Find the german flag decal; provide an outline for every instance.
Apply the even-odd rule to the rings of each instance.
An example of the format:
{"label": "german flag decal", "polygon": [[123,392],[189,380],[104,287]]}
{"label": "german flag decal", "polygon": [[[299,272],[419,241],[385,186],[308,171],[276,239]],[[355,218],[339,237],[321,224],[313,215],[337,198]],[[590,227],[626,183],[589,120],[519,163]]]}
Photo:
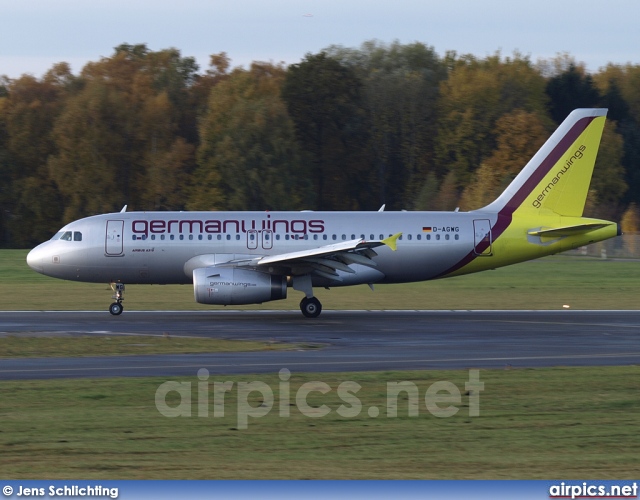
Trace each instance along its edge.
{"label": "german flag decal", "polygon": [[422,231],[427,233],[432,232],[432,227],[424,227],[423,226]]}

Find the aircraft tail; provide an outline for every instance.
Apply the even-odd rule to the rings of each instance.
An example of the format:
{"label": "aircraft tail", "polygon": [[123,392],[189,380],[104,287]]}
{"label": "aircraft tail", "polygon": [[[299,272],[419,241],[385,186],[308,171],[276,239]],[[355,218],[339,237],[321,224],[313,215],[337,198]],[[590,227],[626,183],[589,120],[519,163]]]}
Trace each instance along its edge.
{"label": "aircraft tail", "polygon": [[481,210],[512,215],[516,210],[532,214],[554,214],[564,216],[582,217],[583,212],[605,122],[607,109],[576,109],[568,116],[500,196],[492,203]]}

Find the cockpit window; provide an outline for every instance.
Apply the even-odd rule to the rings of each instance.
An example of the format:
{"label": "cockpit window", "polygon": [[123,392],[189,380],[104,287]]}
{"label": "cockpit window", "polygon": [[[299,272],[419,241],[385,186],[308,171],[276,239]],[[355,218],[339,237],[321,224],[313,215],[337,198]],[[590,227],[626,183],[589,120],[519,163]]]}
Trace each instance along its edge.
{"label": "cockpit window", "polygon": [[82,233],[78,231],[76,231],[73,233],[73,237],[74,241],[82,241]]}
{"label": "cockpit window", "polygon": [[61,240],[70,241],[72,240],[72,232],[70,231],[65,231],[60,238]]}
{"label": "cockpit window", "polygon": [[59,232],[55,234],[51,239],[52,240],[56,240],[60,239],[63,233],[64,232]]}

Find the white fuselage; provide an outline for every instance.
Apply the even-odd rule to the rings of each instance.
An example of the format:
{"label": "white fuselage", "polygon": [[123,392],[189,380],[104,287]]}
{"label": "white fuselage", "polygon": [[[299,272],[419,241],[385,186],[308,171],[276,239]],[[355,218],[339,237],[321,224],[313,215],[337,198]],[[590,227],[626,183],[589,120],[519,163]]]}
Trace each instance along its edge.
{"label": "white fuselage", "polygon": [[[356,274],[340,273],[342,281],[330,283],[325,278],[313,278],[314,286],[334,286],[364,283],[385,283],[421,281],[438,277],[475,250],[482,240],[491,240],[490,230],[498,218],[496,213],[466,212],[304,212],[139,212],[117,213],[93,216],[73,222],[62,228],[55,237],[32,250],[28,258],[29,265],[41,273],[62,279],[90,282],[121,282],[129,284],[191,284],[193,268],[186,264],[195,257],[204,256],[207,265],[215,265],[242,258],[283,254],[356,239],[371,241],[381,240],[400,232],[396,253],[384,246],[376,249],[375,268],[355,265]],[[482,257],[489,257],[490,251],[484,249]]]}

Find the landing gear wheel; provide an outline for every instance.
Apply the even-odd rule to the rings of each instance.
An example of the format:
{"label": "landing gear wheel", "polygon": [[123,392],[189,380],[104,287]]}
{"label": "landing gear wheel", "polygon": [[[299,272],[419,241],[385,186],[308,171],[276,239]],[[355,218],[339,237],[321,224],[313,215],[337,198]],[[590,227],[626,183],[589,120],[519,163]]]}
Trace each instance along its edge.
{"label": "landing gear wheel", "polygon": [[115,302],[110,305],[109,310],[110,314],[115,316],[119,315],[123,312],[123,308],[122,304],[125,287],[124,283],[116,282],[118,283],[111,283],[111,287],[114,292],[112,299],[115,299]]}
{"label": "landing gear wheel", "polygon": [[319,300],[315,297],[309,298],[304,297],[300,304],[300,308],[304,316],[310,318],[314,318],[319,316],[322,310],[322,306]]}
{"label": "landing gear wheel", "polygon": [[120,315],[123,311],[123,307],[121,303],[115,302],[110,305],[109,310],[110,313],[115,316]]}

